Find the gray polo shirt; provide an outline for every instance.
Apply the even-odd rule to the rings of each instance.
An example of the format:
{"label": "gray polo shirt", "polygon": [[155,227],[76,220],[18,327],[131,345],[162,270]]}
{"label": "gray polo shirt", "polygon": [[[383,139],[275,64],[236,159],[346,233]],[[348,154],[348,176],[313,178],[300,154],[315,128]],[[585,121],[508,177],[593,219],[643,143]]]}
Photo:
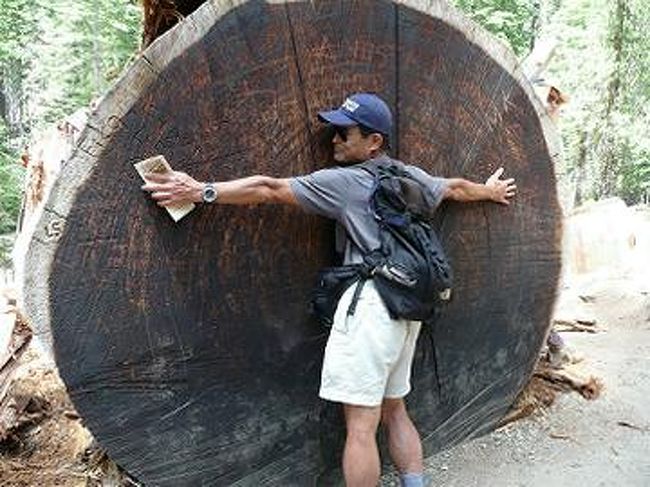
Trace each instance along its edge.
{"label": "gray polo shirt", "polygon": [[[386,156],[381,156],[356,165],[323,169],[304,176],[295,177],[290,180],[291,187],[301,207],[308,212],[317,214],[337,221],[336,242],[336,250],[344,255],[343,264],[362,262],[363,254],[379,247],[379,228],[369,206],[369,200],[374,180],[372,173],[363,168],[379,164],[385,165],[395,161]],[[431,176],[421,169],[410,165],[404,165],[405,169],[417,180],[430,189],[436,207],[441,203],[447,179]],[[396,160],[397,164],[403,164]]]}

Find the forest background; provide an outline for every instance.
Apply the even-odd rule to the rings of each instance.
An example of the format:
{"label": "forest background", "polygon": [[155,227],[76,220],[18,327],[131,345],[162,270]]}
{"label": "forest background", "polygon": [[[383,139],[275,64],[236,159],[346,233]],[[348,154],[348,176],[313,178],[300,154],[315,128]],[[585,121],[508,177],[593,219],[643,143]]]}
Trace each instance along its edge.
{"label": "forest background", "polygon": [[[556,45],[555,53],[543,75],[570,98],[558,122],[563,144],[563,156],[556,170],[560,183],[572,188],[571,207],[587,200],[619,196],[629,204],[648,203],[650,199],[650,110],[650,3],[646,0],[452,0],[456,7],[510,46],[520,61],[529,55],[536,43],[549,40]],[[0,234],[14,233],[20,210],[24,173],[20,160],[21,153],[47,127],[58,122],[106,91],[138,52],[141,41],[142,8],[136,0],[0,0]]]}

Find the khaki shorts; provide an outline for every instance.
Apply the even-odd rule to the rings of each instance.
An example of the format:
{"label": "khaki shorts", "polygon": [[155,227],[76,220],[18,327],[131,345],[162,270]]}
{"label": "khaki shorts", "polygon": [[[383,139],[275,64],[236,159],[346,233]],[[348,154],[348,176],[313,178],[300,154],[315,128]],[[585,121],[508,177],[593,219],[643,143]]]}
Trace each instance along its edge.
{"label": "khaki shorts", "polygon": [[339,302],[325,352],[319,397],[327,400],[349,404],[367,406],[379,406],[384,398],[401,398],[407,395],[410,390],[411,366],[421,323],[407,320],[392,320],[371,280],[365,283],[354,316],[347,316],[347,312],[356,284],[346,290]]}

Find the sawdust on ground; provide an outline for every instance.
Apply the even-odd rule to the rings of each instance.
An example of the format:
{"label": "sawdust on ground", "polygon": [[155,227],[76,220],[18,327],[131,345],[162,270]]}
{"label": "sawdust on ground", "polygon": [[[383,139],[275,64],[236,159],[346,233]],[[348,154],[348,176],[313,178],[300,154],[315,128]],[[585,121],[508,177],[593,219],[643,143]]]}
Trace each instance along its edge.
{"label": "sawdust on ground", "polygon": [[55,370],[39,358],[34,349],[29,349],[22,358],[23,364],[14,377],[6,398],[9,403],[4,412],[19,412],[13,426],[0,444],[0,483],[7,487],[83,487],[108,486],[120,487],[133,485],[108,458],[103,450],[96,445],[90,433],[83,425],[68,396],[63,383]]}

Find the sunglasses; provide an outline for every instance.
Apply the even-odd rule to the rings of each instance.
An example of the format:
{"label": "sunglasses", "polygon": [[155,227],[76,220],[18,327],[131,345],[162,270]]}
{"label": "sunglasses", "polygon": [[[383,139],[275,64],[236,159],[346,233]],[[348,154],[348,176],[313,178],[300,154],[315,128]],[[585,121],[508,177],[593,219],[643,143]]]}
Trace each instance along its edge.
{"label": "sunglasses", "polygon": [[351,127],[347,127],[334,125],[330,125],[336,134],[340,137],[343,142],[346,142],[348,137],[348,132]]}

